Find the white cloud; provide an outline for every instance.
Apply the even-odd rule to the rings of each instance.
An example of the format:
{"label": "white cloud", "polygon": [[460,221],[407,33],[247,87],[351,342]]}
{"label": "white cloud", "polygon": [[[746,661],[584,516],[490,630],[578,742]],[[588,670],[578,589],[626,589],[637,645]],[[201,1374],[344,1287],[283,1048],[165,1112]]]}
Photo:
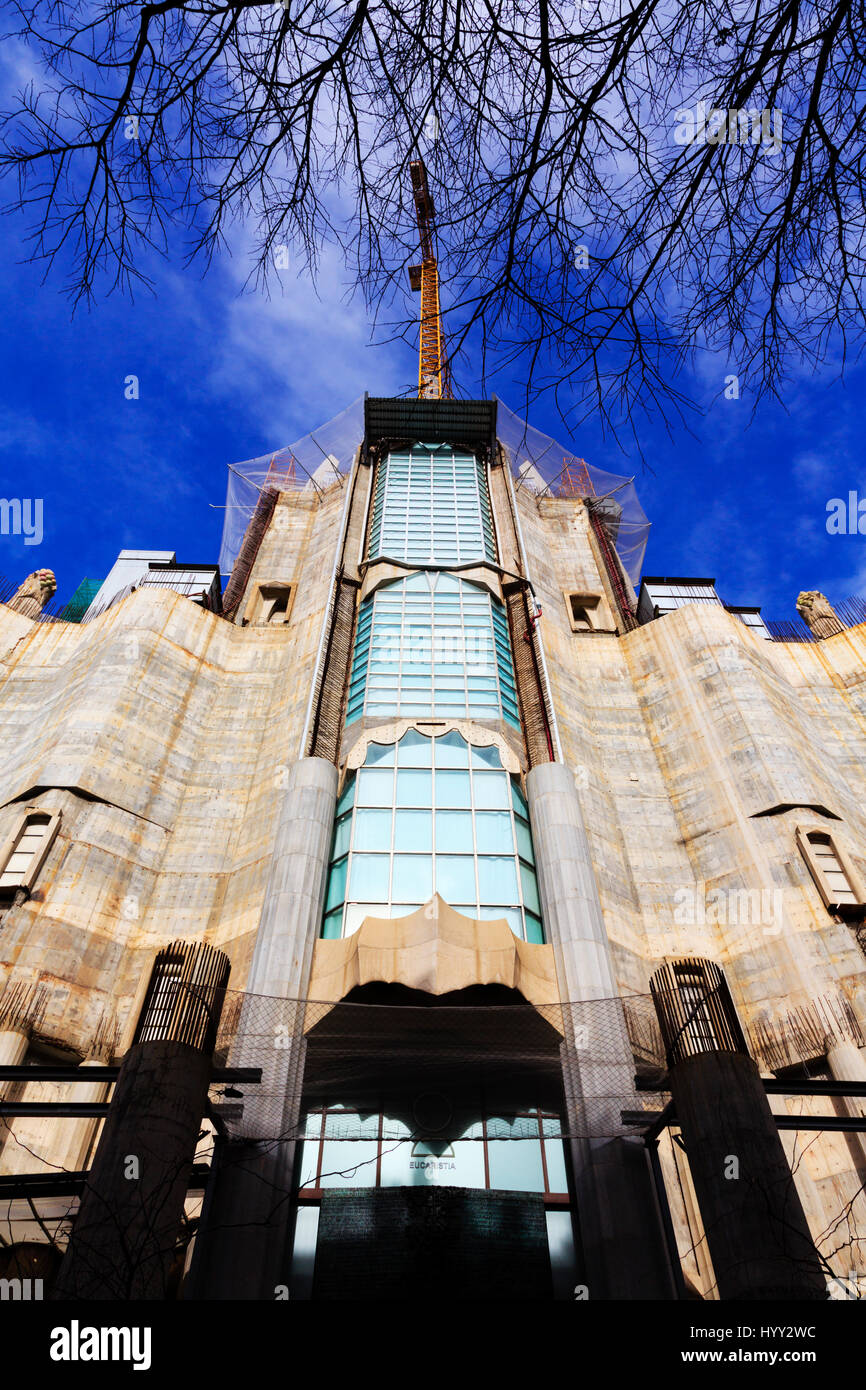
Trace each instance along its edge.
{"label": "white cloud", "polygon": [[315,287],[306,273],[288,269],[274,274],[270,298],[254,290],[243,290],[242,281],[250,262],[242,249],[230,269],[238,291],[225,307],[223,334],[208,381],[209,389],[222,397],[240,400],[274,447],[287,443],[336,414],[366,390],[373,394],[399,394],[411,387],[416,369],[416,355],[403,343],[376,345],[370,343],[371,319],[359,295],[347,300],[348,274],[338,250],[330,246],[322,253]]}
{"label": "white cloud", "polygon": [[824,454],[807,451],[794,458],[791,468],[793,478],[798,487],[804,492],[827,491],[833,471],[833,462]]}

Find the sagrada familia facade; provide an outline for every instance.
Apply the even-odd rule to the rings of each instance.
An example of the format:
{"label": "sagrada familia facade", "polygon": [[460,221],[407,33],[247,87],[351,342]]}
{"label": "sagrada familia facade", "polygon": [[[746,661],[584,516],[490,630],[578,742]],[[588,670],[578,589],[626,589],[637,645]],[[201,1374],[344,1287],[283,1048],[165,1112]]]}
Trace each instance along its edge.
{"label": "sagrada familia facade", "polygon": [[365,398],[332,449],[317,436],[318,464],[303,465],[300,448],[250,476],[254,501],[228,514],[238,534],[220,610],[163,586],[135,587],[86,622],[42,621],[54,576],[40,570],[0,614],[0,1277],[37,1280],[52,1299],[402,1299],[422,1274],[426,1299],[820,1299],[849,1295],[866,1276],[866,962],[858,936],[866,914],[866,625],[846,625],[819,594],[801,604],[813,640],[779,641],[707,593],[640,610],[638,522],[625,486],[522,438],[499,402]]}

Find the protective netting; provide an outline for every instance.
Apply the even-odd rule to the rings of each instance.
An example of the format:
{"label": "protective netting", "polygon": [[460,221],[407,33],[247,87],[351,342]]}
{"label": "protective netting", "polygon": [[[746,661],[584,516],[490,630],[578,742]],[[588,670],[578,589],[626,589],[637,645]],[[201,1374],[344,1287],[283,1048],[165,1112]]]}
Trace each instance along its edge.
{"label": "protective netting", "polygon": [[229,466],[225,518],[219,561],[222,574],[230,573],[263,488],[268,485],[284,491],[292,489],[322,491],[349,472],[356,451],[364,436],[364,399],[362,395],[330,420],[288,446],[255,459]]}
{"label": "protective netting", "polygon": [[[497,404],[497,435],[508,454],[516,484],[538,494],[556,495],[581,493],[584,488],[601,500],[599,505],[625,572],[635,586],[640,576],[650,525],[638,499],[633,480],[588,465],[569,449],[523,420],[498,399]],[[319,492],[347,474],[364,435],[364,397],[359,397],[332,419],[290,445],[258,458],[229,466],[225,516],[219,563],[222,574],[230,573],[263,488],[269,484],[281,490],[300,489]]]}
{"label": "protective netting", "polygon": [[517,488],[526,488],[538,495],[583,494],[586,478],[590,486],[585,490],[606,501],[601,509],[623,568],[634,586],[639,581],[651,523],[642,509],[632,479],[604,471],[576,456],[572,450],[534,427],[510,410],[500,398],[497,410],[497,437],[508,453]]}
{"label": "protective netting", "polygon": [[536,1108],[562,1116],[563,1136],[605,1137],[637,1132],[623,1115],[642,1110],[657,1112],[668,1098],[656,1091],[635,1091],[636,1070],[656,1084],[665,1076],[664,1049],[649,996],[542,1006],[523,1004],[412,1004],[326,1003],[228,992],[217,1047],[218,1058],[232,1067],[261,1067],[261,1084],[240,1083],[219,1100],[218,1111],[231,1138],[261,1141],[296,1137],[303,1112],[314,1106],[348,1106],[360,1112],[412,1116],[421,1095],[446,1095],[456,1111],[468,1114],[481,1096],[488,1113],[502,1115]]}

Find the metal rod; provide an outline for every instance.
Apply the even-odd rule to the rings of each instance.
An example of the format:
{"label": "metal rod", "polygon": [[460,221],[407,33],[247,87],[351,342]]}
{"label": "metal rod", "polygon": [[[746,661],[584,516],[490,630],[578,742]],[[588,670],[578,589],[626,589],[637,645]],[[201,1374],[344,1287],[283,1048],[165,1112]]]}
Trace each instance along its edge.
{"label": "metal rod", "polygon": [[[849,1081],[833,1079],[794,1079],[764,1078],[763,1085],[766,1093],[776,1095],[839,1096],[866,1097],[866,1081]],[[660,1083],[639,1076],[636,1080],[636,1090],[642,1092],[655,1092],[666,1093],[670,1090],[669,1082],[664,1080]],[[2,1079],[2,1069],[0,1069],[0,1079]]]}
{"label": "metal rod", "polygon": [[[26,1083],[47,1081],[69,1083],[115,1082],[120,1070],[119,1066],[97,1066],[84,1068],[76,1066],[45,1066],[1,1065],[0,1070],[0,1082],[15,1082]],[[261,1068],[230,1068],[226,1069],[214,1069],[211,1076],[212,1083],[232,1083],[257,1084],[261,1082]]]}
{"label": "metal rod", "polygon": [[[845,1116],[773,1115],[777,1128],[786,1131],[827,1131],[847,1133],[866,1133],[866,1116],[851,1117]],[[649,1140],[675,1120],[674,1106],[670,1105],[662,1111],[652,1112],[625,1110],[621,1112],[622,1124],[631,1127],[647,1126],[645,1140]]]}
{"label": "metal rod", "polygon": [[28,1117],[79,1118],[93,1117],[103,1118],[109,1114],[110,1102],[41,1102],[5,1101],[0,1103],[0,1117]]}
{"label": "metal rod", "polygon": [[843,1096],[866,1097],[866,1081],[847,1081],[834,1079],[796,1080],[764,1079],[764,1090],[769,1094],[821,1096]]}
{"label": "metal rod", "polygon": [[[31,1198],[36,1199],[79,1195],[89,1174],[86,1169],[71,1172],[27,1173],[0,1176],[0,1200],[10,1200]],[[211,1171],[209,1165],[199,1164],[194,1166],[189,1181],[189,1190],[201,1190],[205,1188]]]}

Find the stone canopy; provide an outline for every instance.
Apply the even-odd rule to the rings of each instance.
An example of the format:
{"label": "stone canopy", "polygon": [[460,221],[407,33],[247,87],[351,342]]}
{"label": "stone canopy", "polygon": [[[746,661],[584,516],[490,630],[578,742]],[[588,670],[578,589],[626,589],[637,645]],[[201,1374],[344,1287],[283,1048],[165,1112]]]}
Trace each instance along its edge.
{"label": "stone canopy", "polygon": [[340,1002],[353,988],[372,983],[399,984],[437,996],[478,985],[498,984],[519,991],[529,1003],[541,1006],[559,1003],[552,946],[530,943],[516,937],[505,919],[472,920],[456,911],[436,893],[428,903],[405,917],[392,919],[367,917],[353,935],[336,940],[320,940],[316,943],[308,998],[322,1002]]}

